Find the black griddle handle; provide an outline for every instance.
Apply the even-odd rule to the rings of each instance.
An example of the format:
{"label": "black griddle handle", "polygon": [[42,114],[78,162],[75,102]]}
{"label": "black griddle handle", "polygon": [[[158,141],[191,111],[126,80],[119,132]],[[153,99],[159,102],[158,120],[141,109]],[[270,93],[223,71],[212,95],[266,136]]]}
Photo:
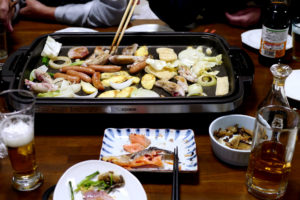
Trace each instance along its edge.
{"label": "black griddle handle", "polygon": [[243,81],[245,89],[247,90],[251,88],[253,82],[255,69],[254,66],[252,59],[250,57],[244,50],[237,47],[230,47],[229,50],[229,55],[231,59],[232,64],[234,71],[236,77]]}
{"label": "black griddle handle", "polygon": [[20,72],[22,71],[25,63],[25,55],[28,50],[27,48],[21,48],[15,52],[8,57],[6,61],[2,67],[1,76],[1,90],[9,89],[10,88],[9,85],[18,77]]}

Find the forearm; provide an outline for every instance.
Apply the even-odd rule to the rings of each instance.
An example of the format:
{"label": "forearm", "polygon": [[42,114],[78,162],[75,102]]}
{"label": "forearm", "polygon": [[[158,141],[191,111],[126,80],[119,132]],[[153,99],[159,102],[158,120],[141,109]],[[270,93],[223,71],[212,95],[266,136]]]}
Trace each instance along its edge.
{"label": "forearm", "polygon": [[96,0],[83,4],[71,4],[57,7],[55,11],[55,17],[57,21],[64,23],[71,24],[79,26],[90,26],[95,27],[106,26],[110,26],[119,24],[124,12],[127,5],[127,0]]}
{"label": "forearm", "polygon": [[38,18],[43,19],[45,19],[53,21],[55,20],[55,12],[56,8],[54,7],[47,7],[43,8],[41,12],[38,13],[39,17],[38,15]]}

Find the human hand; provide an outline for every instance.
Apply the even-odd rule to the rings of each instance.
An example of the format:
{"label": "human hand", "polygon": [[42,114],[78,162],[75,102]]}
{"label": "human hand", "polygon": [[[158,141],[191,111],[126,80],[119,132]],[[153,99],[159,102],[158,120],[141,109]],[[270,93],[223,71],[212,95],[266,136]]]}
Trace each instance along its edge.
{"label": "human hand", "polygon": [[14,7],[12,6],[10,6],[10,0],[0,0],[0,23],[3,23],[6,28],[9,32],[11,32],[13,31],[12,22],[12,18],[14,14]]}
{"label": "human hand", "polygon": [[51,7],[47,6],[36,0],[26,0],[26,6],[20,9],[20,15],[26,18],[34,19],[37,20],[44,19],[51,20],[55,20],[54,11],[55,13],[55,7]]}
{"label": "human hand", "polygon": [[257,7],[250,7],[245,9],[244,9],[232,14],[226,12],[225,15],[230,24],[242,27],[246,27],[254,25],[258,23],[261,15],[261,9]]}
{"label": "human hand", "polygon": [[26,0],[26,6],[20,10],[20,15],[28,18],[35,18],[39,16],[39,15],[43,10],[45,6],[45,5],[36,0]]}

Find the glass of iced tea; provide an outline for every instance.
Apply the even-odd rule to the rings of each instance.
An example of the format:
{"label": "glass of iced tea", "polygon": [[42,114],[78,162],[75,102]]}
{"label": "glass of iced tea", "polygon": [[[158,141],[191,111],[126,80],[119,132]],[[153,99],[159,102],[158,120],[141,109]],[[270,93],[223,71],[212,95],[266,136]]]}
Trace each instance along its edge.
{"label": "glass of iced tea", "polygon": [[36,162],[34,138],[34,117],[35,113],[34,109],[35,103],[35,96],[31,92],[24,90],[7,90],[0,93],[0,133],[7,148],[9,157],[13,170],[12,184],[14,188],[20,191],[28,191],[33,190],[40,186],[43,182],[43,177],[39,170]]}
{"label": "glass of iced tea", "polygon": [[246,182],[249,192],[255,196],[262,199],[278,199],[284,195],[288,182],[288,176],[291,170],[291,163],[297,138],[298,124],[298,114],[288,107],[278,106],[271,105],[271,106],[262,107],[257,113],[255,127],[253,133],[254,134],[247,172],[246,175]]}

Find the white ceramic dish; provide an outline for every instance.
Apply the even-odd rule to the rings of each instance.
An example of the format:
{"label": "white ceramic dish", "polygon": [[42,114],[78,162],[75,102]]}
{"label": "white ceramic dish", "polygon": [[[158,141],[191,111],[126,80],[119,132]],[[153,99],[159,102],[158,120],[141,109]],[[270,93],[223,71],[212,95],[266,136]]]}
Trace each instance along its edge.
{"label": "white ceramic dish", "polygon": [[69,27],[67,28],[55,31],[56,33],[59,32],[57,33],[62,32],[99,32],[93,29],[80,27]]}
{"label": "white ceramic dish", "polygon": [[[193,130],[189,129],[182,130],[170,129],[160,129],[138,128],[127,128],[121,129],[109,128],[105,130],[100,155],[100,159],[105,156],[117,156],[125,154],[129,154],[123,149],[123,144],[130,144],[129,137],[128,137],[130,133],[142,134],[152,141],[151,142],[150,146],[152,146],[172,151],[173,152],[175,147],[178,146],[180,171],[185,172],[194,172],[198,170],[197,158],[196,147]],[[148,168],[130,169],[130,171],[159,172],[171,172],[173,168],[172,164],[169,162],[164,162],[164,168]]]}
{"label": "white ceramic dish", "polygon": [[[70,180],[72,183],[73,189],[75,189],[77,184],[87,176],[93,173],[98,170],[100,173],[104,173],[108,171],[113,171],[117,174],[122,175],[125,181],[125,185],[123,187],[119,188],[109,194],[116,200],[133,200],[131,199],[147,200],[147,197],[144,188],[136,177],[128,171],[123,168],[111,163],[106,162],[97,160],[87,160],[89,161],[84,161],[76,164],[69,168],[61,177],[56,185],[54,193],[53,200],[66,200],[71,199],[69,183]],[[83,200],[82,196],[80,192],[74,194],[75,200]]]}
{"label": "white ceramic dish", "polygon": [[[260,47],[260,43],[261,39],[262,29],[254,29],[245,32],[241,34],[241,38],[242,42],[243,43],[253,48],[258,50]],[[286,48],[287,50],[292,48],[292,37],[289,35],[288,35]]]}
{"label": "white ceramic dish", "polygon": [[286,96],[294,100],[299,101],[300,101],[300,92],[299,88],[300,84],[300,70],[293,70],[291,74],[287,77],[285,84],[285,88]]}
{"label": "white ceramic dish", "polygon": [[167,26],[156,24],[141,24],[143,25],[138,25],[131,27],[127,29],[126,28],[126,32],[174,32],[174,30]]}
{"label": "white ceramic dish", "polygon": [[216,119],[210,124],[209,129],[209,134],[213,152],[214,152],[217,157],[221,160],[229,164],[237,166],[247,166],[248,164],[249,157],[250,153],[250,150],[241,150],[233,149],[217,141],[213,135],[214,131],[220,129],[224,129],[230,126],[233,126],[237,124],[240,126],[238,127],[243,127],[247,129],[252,130],[254,129],[255,122],[255,118],[250,116],[237,114],[231,114],[233,115],[228,115],[220,117]]}

